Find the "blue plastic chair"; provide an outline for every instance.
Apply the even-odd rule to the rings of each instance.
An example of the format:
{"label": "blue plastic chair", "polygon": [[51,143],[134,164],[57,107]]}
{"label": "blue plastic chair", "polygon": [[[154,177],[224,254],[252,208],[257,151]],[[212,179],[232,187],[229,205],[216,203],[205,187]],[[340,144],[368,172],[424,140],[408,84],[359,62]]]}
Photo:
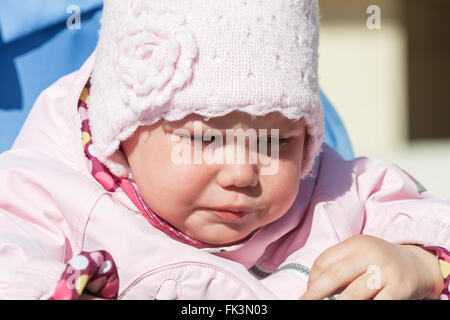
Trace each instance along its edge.
{"label": "blue plastic chair", "polygon": [[[95,48],[98,37],[99,22],[102,10],[102,0],[47,0],[43,1],[29,0],[0,0],[0,71],[0,153],[10,149],[38,95],[46,88],[59,78],[80,68],[83,63]],[[325,118],[325,141],[342,155],[344,159],[350,160],[354,157],[350,141],[340,118],[322,91],[321,98],[323,103]],[[74,12],[69,10],[75,5],[79,7],[81,16],[80,28],[71,30],[67,26],[67,21],[76,22],[72,19]]]}

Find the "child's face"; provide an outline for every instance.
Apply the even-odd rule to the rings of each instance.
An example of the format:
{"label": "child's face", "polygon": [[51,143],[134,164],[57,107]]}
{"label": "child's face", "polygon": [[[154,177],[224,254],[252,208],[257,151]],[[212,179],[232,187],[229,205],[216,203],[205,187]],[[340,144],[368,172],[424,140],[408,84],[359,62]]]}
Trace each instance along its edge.
{"label": "child's face", "polygon": [[[305,137],[305,127],[303,121],[292,121],[277,113],[272,113],[263,117],[252,119],[250,115],[240,112],[233,112],[225,116],[204,121],[202,117],[193,114],[179,121],[171,122],[163,120],[151,126],[142,126],[136,130],[135,134],[122,144],[122,149],[126,155],[137,185],[146,203],[155,213],[192,238],[212,244],[228,244],[244,238],[254,230],[276,220],[285,214],[293,203],[299,190]],[[269,136],[272,129],[279,129],[279,156],[270,160],[277,162],[277,173],[261,175],[261,169],[267,166],[267,162],[249,161],[250,150],[248,140],[245,145],[245,161],[217,161],[213,163],[204,161],[178,164],[174,161],[173,150],[181,143],[174,138],[181,129],[187,129],[194,138],[194,121],[200,121],[203,132],[211,128],[221,130],[223,134],[223,152],[239,153],[236,144],[226,143],[225,129],[255,129],[266,129]],[[185,146],[192,147],[192,155],[200,147],[204,150],[210,142],[199,143],[177,136]],[[226,212],[246,209],[246,214]],[[268,143],[266,148],[270,151],[271,147]]]}

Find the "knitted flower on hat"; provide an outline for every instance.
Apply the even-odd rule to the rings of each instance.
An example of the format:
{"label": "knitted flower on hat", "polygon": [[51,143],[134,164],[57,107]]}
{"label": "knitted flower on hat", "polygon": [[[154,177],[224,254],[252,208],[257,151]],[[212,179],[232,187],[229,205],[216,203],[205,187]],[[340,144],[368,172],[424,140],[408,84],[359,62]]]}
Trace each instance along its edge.
{"label": "knitted flower on hat", "polygon": [[185,16],[159,2],[151,1],[135,1],[131,3],[130,14],[133,24],[126,20],[119,30],[116,40],[115,70],[119,78],[118,88],[120,91],[123,103],[137,112],[143,111],[150,106],[160,106],[167,102],[174,90],[183,86],[191,78],[193,60],[197,55],[197,46],[193,34],[186,26]]}

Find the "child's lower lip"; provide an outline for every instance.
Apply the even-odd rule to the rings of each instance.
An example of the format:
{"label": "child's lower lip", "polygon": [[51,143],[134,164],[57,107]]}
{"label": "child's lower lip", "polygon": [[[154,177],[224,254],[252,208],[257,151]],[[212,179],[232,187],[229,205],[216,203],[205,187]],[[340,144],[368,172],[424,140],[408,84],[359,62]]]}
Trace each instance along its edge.
{"label": "child's lower lip", "polygon": [[211,209],[212,212],[226,220],[235,221],[239,220],[245,217],[250,213],[248,212],[238,212],[226,211]]}

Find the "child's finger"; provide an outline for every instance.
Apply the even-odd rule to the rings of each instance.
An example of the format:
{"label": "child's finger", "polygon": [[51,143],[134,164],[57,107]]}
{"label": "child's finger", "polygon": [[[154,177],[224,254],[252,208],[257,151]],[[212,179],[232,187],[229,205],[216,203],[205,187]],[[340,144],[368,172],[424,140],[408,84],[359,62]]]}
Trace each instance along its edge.
{"label": "child's finger", "polygon": [[[357,263],[361,258],[361,252],[365,250],[369,247],[373,247],[378,244],[374,242],[374,238],[370,236],[358,235],[347,239],[327,249],[319,255],[313,265],[309,276],[309,280],[312,281],[321,276],[322,273],[326,272],[333,266],[344,260],[355,260],[350,263]],[[363,260],[367,261],[368,256],[364,256]]]}
{"label": "child's finger", "polygon": [[344,261],[348,257],[352,258],[352,249],[344,241],[327,249],[318,256],[314,263],[312,267],[309,275],[308,284],[313,281],[319,278],[324,273],[330,270],[331,266],[336,266],[340,261]]}
{"label": "child's finger", "polygon": [[308,282],[308,288],[304,294],[300,299],[303,300],[321,300],[336,293],[341,288],[347,287],[346,286],[365,272],[365,267],[362,262],[358,263],[359,262],[351,263],[348,259],[332,266],[328,271],[321,274],[320,277]]}
{"label": "child's finger", "polygon": [[376,284],[371,280],[372,274],[366,272],[360,276],[349,284],[339,295],[336,300],[368,300],[374,297],[382,288],[381,282]]}
{"label": "child's finger", "polygon": [[402,287],[402,285],[397,283],[398,284],[392,284],[388,286],[387,285],[381,290],[378,293],[374,298],[374,300],[406,300],[411,299],[411,297],[410,293],[406,288],[405,290],[406,285]]}
{"label": "child's finger", "polygon": [[396,295],[393,290],[391,290],[388,288],[383,288],[374,298],[374,300],[397,300],[399,299]]}

